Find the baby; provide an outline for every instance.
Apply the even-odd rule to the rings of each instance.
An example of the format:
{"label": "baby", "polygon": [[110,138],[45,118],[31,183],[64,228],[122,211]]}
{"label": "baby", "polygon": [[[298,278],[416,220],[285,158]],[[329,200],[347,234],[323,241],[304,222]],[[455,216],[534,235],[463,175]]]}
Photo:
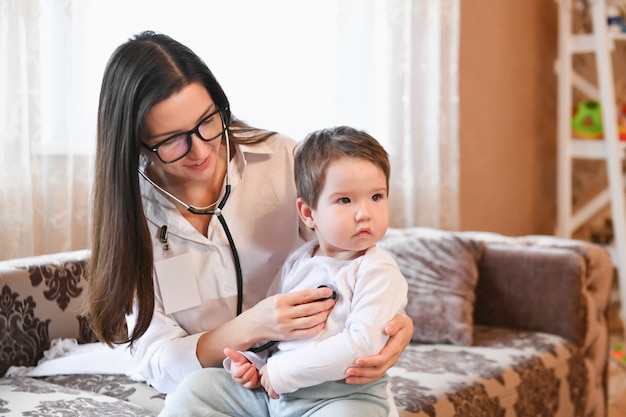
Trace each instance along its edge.
{"label": "baby", "polygon": [[407,302],[407,284],[395,261],[376,245],[386,232],[389,222],[388,197],[390,166],[387,153],[375,139],[365,132],[344,126],[313,132],[295,148],[295,178],[298,195],[297,210],[304,223],[315,232],[316,239],[305,244],[290,255],[272,292],[284,293],[323,285],[332,288],[336,303],[326,322],[325,329],[314,338],[277,342],[264,351],[242,352],[225,349],[226,359],[224,364],[236,381],[245,388],[255,388],[262,385],[269,395],[269,408],[272,416],[302,416],[324,408],[324,415],[388,417],[393,402],[388,396],[388,376],[373,383],[349,385],[344,382],[345,371],[357,358],[377,354],[384,346],[388,337],[383,334],[383,326],[397,314],[402,312]]}

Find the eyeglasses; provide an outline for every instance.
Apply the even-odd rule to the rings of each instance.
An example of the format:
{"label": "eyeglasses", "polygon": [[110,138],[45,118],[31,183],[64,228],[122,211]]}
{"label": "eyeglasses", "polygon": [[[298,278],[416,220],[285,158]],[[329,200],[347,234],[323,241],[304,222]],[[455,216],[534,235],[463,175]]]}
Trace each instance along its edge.
{"label": "eyeglasses", "polygon": [[190,151],[192,146],[192,135],[195,134],[202,140],[206,142],[212,141],[222,136],[226,128],[223,115],[224,109],[218,109],[201,120],[197,126],[193,129],[184,133],[175,135],[164,140],[153,146],[150,146],[142,142],[142,145],[148,150],[155,153],[163,163],[167,164],[175,162],[187,155]]}

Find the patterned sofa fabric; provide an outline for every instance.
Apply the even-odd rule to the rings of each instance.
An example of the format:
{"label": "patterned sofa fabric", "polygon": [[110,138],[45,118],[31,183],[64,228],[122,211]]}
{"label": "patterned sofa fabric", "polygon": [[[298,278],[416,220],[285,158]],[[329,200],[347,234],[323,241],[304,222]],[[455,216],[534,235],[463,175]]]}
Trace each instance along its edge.
{"label": "patterned sofa fabric", "polygon": [[[402,416],[515,416],[532,415],[555,416],[603,416],[606,408],[606,368],[608,357],[608,329],[605,321],[612,275],[611,259],[606,250],[588,243],[544,237],[513,238],[492,234],[457,232],[449,235],[471,247],[471,256],[464,257],[464,271],[476,271],[475,294],[462,297],[465,313],[469,302],[473,314],[470,318],[471,343],[412,343],[390,373],[395,399]],[[55,338],[73,338],[83,342],[94,341],[87,322],[81,314],[87,250],[0,262],[0,376],[10,366],[34,366]],[[147,385],[133,381],[123,375],[58,375],[41,378],[23,377],[0,378],[0,415],[157,415],[164,397]],[[416,228],[395,234],[395,238],[424,239],[420,244],[396,242],[395,256],[413,259],[402,250],[428,250],[419,259],[446,259],[430,269],[429,279],[436,278],[438,266],[450,271],[450,245],[438,242],[441,231]],[[416,315],[413,319],[417,329],[423,317]],[[415,262],[404,262],[404,268],[416,268]],[[466,313],[460,319],[467,330],[468,321]],[[411,279],[423,279],[418,268]]]}
{"label": "patterned sofa fabric", "polygon": [[[476,326],[474,333],[475,344],[471,347],[442,344],[413,344],[406,349],[399,362],[389,373],[400,417],[425,416],[527,416],[532,415],[574,417],[584,415],[587,374],[580,352],[574,345],[555,335],[481,326]],[[0,414],[4,416],[34,415],[39,416],[74,415],[155,416],[162,409],[164,397],[151,387],[122,375],[61,375],[38,378],[21,377],[0,379]]]}
{"label": "patterned sofa fabric", "polygon": [[558,336],[543,333],[519,331],[477,325],[474,332],[475,344],[471,347],[462,347],[450,345],[410,345],[402,356],[397,366],[390,370],[394,395],[402,417],[417,416],[461,416],[465,417],[492,416],[564,416],[574,417],[586,415],[586,387],[588,374],[579,350],[571,343]]}
{"label": "patterned sofa fabric", "polygon": [[0,375],[4,374],[9,366],[33,366],[42,356],[44,351],[49,348],[51,339],[62,338],[76,338],[80,343],[96,341],[86,319],[81,313],[85,278],[85,271],[88,254],[87,250],[83,250],[0,262]]}
{"label": "patterned sofa fabric", "polygon": [[[44,417],[51,416],[77,416],[86,417],[115,416],[123,417],[128,416],[149,417],[156,416],[158,412],[122,399],[117,399],[110,391],[105,394],[72,388],[40,379],[26,377],[0,378],[0,413],[3,417],[22,416]],[[113,386],[123,387],[114,382]]]}

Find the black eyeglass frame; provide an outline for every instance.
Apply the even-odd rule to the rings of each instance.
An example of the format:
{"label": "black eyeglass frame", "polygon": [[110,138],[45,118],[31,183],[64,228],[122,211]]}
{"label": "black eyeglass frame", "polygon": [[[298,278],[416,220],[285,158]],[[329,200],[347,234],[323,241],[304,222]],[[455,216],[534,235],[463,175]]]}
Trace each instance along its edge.
{"label": "black eyeglass frame", "polygon": [[[223,108],[218,108],[200,121],[195,128],[189,131],[174,135],[171,136],[153,146],[150,146],[143,142],[141,142],[142,146],[148,150],[156,154],[159,159],[165,164],[171,164],[183,158],[191,151],[192,145],[192,135],[196,134],[199,138],[205,142],[210,142],[220,137],[224,137],[224,133],[227,129],[226,123],[224,122],[225,114],[228,109],[227,107]],[[174,139],[181,137],[184,136],[187,144],[187,151],[177,158],[170,161],[165,161],[158,152],[159,147]],[[221,131],[213,137],[207,139],[202,136],[199,131],[201,125],[216,115],[219,115],[222,127]]]}

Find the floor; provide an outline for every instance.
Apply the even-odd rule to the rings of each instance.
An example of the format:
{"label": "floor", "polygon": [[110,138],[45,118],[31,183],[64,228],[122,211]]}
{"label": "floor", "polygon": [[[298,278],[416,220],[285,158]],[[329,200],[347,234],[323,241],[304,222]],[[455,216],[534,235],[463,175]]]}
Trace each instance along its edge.
{"label": "floor", "polygon": [[[626,361],[612,357],[609,363],[609,380],[608,417],[622,417],[626,416]],[[618,336],[616,335],[612,337],[612,346],[614,347],[619,343],[623,343],[623,336]]]}
{"label": "floor", "polygon": [[[612,354],[609,363],[609,375],[608,412],[607,417],[622,417],[626,416],[626,341],[624,337],[624,330],[619,315],[620,308],[619,295],[617,288],[617,279],[614,282],[609,311],[609,327],[611,334],[611,344]],[[623,350],[614,352],[617,348],[621,348]],[[619,359],[622,353],[624,358]]]}

